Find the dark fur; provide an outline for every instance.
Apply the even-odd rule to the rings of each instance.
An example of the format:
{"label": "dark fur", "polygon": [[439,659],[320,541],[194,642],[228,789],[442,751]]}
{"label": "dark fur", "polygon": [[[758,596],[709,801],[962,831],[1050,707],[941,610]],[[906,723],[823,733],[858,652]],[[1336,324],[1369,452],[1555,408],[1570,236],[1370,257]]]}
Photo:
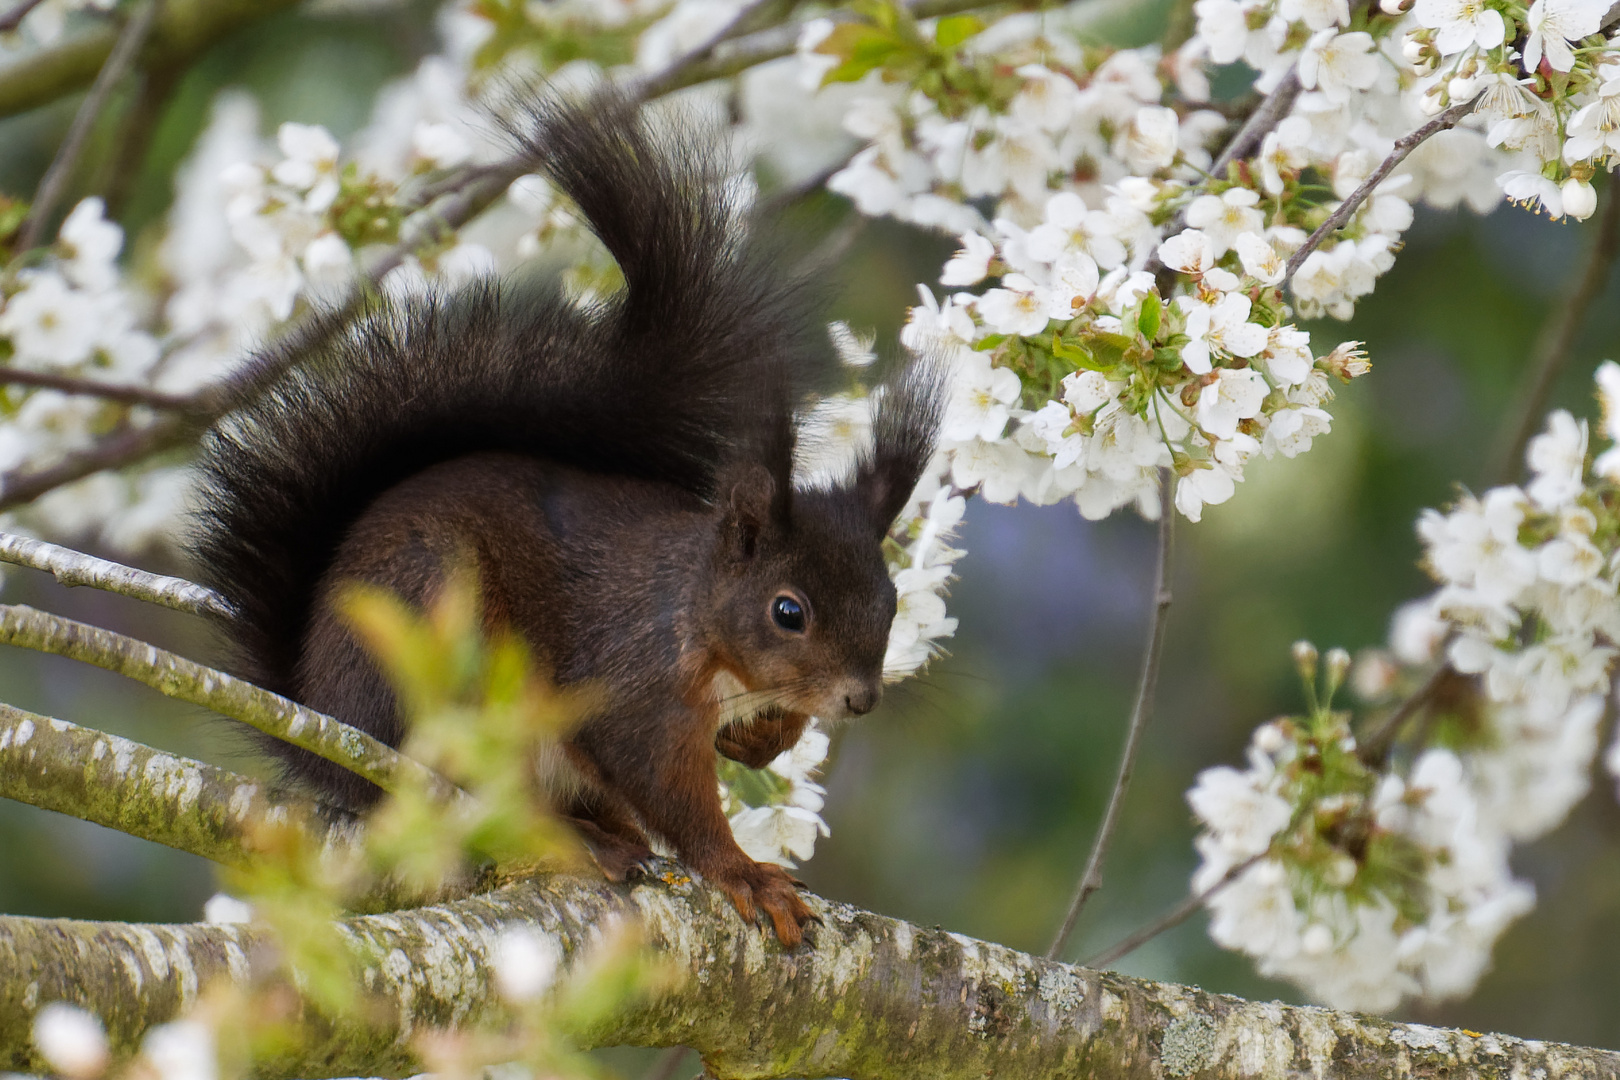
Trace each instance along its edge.
{"label": "dark fur", "polygon": [[[790,487],[797,412],[837,371],[812,292],[782,271],[779,251],[723,204],[719,161],[703,140],[655,132],[626,104],[602,97],[582,107],[549,106],[537,113],[532,140],[537,165],[577,202],[624,272],[627,289],[597,310],[583,311],[553,289],[526,293],[488,283],[449,297],[382,304],[211,434],[203,458],[206,497],[193,548],[204,579],[242,612],[231,631],[244,675],[398,745],[404,733],[390,689],[329,606],[347,580],[385,585],[419,606],[431,602],[451,558],[470,553],[477,561],[487,623],[520,631],[564,682],[596,679],[609,700],[566,744],[575,786],[555,795],[612,874],[646,856],[645,825],[728,891],[746,915],[761,906],[790,941],[807,913],[777,869],[755,865],[735,847],[713,789],[715,732],[728,704],[713,698],[716,677],[738,680],[749,699],[718,744],[734,757],[764,762],[797,739],[806,716],[863,713],[875,703],[894,598],[879,543],[931,454],[942,385],[934,368],[913,364],[884,390],[873,446],[846,487],[799,493]],[[288,771],[334,802],[361,809],[378,795],[364,780],[279,743]],[[786,589],[810,609],[807,632],[789,635],[770,621],[770,603]]]}

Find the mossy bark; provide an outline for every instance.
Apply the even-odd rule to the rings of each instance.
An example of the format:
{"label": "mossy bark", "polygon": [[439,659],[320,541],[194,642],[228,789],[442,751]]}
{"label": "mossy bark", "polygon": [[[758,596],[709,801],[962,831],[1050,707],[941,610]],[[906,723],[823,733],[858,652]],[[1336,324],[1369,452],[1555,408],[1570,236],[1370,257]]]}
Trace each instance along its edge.
{"label": "mossy bark", "polygon": [[188,613],[230,619],[234,614],[229,604],[214,591],[184,579],[159,575],[99,558],[68,548],[16,534],[0,532],[0,560],[51,573],[60,583],[68,587],[89,586]]}
{"label": "mossy bark", "polygon": [[[111,52],[119,34],[115,25],[92,26],[52,45],[26,53],[0,69],[0,118],[32,109],[88,87]],[[142,67],[171,66],[184,63],[214,41],[242,25],[294,5],[298,0],[166,0],[139,63]]]}
{"label": "mossy bark", "polygon": [[251,857],[244,840],[244,827],[251,821],[283,822],[312,829],[326,846],[349,844],[355,837],[354,827],[334,819],[324,819],[313,803],[274,795],[251,778],[109,734],[0,704],[0,796],[77,817],[228,865],[245,865]]}
{"label": "mossy bark", "polygon": [[358,729],[252,684],[132,638],[21,605],[0,605],[0,643],[43,651],[98,666],[143,683],[168,696],[213,710],[338,764],[391,792],[407,781],[420,785],[436,798],[448,802],[465,796],[438,774]]}
{"label": "mossy bark", "polygon": [[[263,1076],[408,1075],[421,1067],[408,1048],[411,1035],[429,1028],[495,1018],[501,1013],[489,976],[491,951],[504,924],[522,921],[550,935],[570,958],[588,946],[603,920],[629,911],[643,921],[650,943],[685,976],[676,987],[627,1008],[579,1038],[586,1044],[686,1045],[699,1049],[716,1078],[847,1077],[853,1080],[1035,1078],[1491,1077],[1620,1078],[1620,1053],[1402,1024],[1321,1009],[1257,1003],[1189,988],[1076,968],[811,897],[822,920],[809,946],[789,955],[759,928],[744,925],[723,897],[665,862],[659,877],[625,890],[579,877],[547,876],[437,907],[345,920],[344,932],[368,960],[365,979],[384,1007],[385,1023],[369,1029],[310,1018],[297,1049],[261,1067]],[[0,1069],[41,1070],[27,1037],[33,1010],[49,1000],[75,1000],[103,1017],[116,1044],[128,1050],[147,1027],[178,1015],[214,977],[247,978],[264,942],[246,926],[150,926],[0,917],[0,1063]]]}

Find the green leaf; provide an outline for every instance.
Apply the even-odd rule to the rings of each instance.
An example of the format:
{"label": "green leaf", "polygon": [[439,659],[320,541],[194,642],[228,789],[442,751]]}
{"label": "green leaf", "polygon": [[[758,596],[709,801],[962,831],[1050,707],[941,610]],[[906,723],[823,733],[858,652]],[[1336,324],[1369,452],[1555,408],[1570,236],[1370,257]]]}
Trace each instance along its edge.
{"label": "green leaf", "polygon": [[907,43],[892,33],[871,25],[847,21],[837,26],[813,51],[841,58],[843,62],[824,76],[824,83],[856,81],[872,70],[884,65],[907,51]]}
{"label": "green leaf", "polygon": [[1157,295],[1150,292],[1143,296],[1141,310],[1138,319],[1138,327],[1143,336],[1150,342],[1157,336],[1161,323],[1162,305]]}
{"label": "green leaf", "polygon": [[979,33],[984,27],[982,20],[971,14],[963,14],[940,19],[936,27],[935,42],[944,49],[952,49],[967,39]]}
{"label": "green leaf", "polygon": [[983,338],[973,346],[975,351],[990,351],[1006,340],[1007,334],[990,334]]}
{"label": "green leaf", "polygon": [[1105,371],[1114,365],[1101,360],[1084,346],[1074,342],[1067,342],[1059,337],[1054,337],[1051,350],[1054,355],[1084,370]]}

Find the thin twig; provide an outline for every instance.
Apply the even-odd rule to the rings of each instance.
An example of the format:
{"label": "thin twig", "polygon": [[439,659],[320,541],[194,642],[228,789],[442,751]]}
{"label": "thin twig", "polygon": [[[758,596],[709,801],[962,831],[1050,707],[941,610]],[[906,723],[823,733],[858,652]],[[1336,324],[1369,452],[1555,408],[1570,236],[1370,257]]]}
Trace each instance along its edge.
{"label": "thin twig", "polygon": [[1302,89],[1297,73],[1297,65],[1292,67],[1279,83],[1260,103],[1212,163],[1209,173],[1218,179],[1223,178],[1230,164],[1248,155],[1290,112]]}
{"label": "thin twig", "polygon": [[138,385],[105,383],[95,380],[44,372],[0,366],[0,384],[23,385],[57,390],[69,394],[95,396],[123,404],[139,405],[168,410],[185,410],[196,407],[197,399],[189,395],[176,395]]}
{"label": "thin twig", "polygon": [[208,708],[324,758],[391,792],[409,784],[419,787],[446,804],[468,796],[430,768],[353,727],[235,677],[126,636],[20,605],[0,605],[0,643],[46,652],[98,666],[143,683],[168,696]]}
{"label": "thin twig", "polygon": [[134,100],[119,119],[117,137],[100,170],[102,180],[99,185],[105,205],[105,215],[110,219],[120,218],[148,157],[154,135],[185,69],[163,65],[149,65],[140,73],[140,84],[134,95]]}
{"label": "thin twig", "polygon": [[22,0],[3,15],[0,15],[0,34],[15,31],[21,23],[44,0]]}
{"label": "thin twig", "polygon": [[1063,949],[1086,902],[1102,885],[1102,864],[1117,825],[1143,732],[1153,710],[1168,612],[1172,597],[1174,503],[1173,498],[1173,473],[1168,468],[1160,470],[1160,512],[1157,549],[1158,555],[1146,645],[1135,699],[1117,776],[1103,819],[1062,925],[1046,954],[1048,958],[1055,959]]}
{"label": "thin twig", "polygon": [[1522,404],[1507,430],[1511,432],[1493,472],[1500,483],[1512,483],[1520,473],[1527,444],[1541,423],[1552,388],[1565,366],[1592,304],[1603,292],[1620,247],[1620,190],[1611,180],[1605,192],[1605,206],[1592,247],[1573,287],[1565,292],[1561,303],[1551,312],[1538,334],[1528,388],[1519,398]]}
{"label": "thin twig", "polygon": [[26,503],[64,484],[72,482],[104,469],[118,467],[185,442],[196,435],[196,427],[181,420],[178,414],[171,414],[144,426],[138,426],[127,421],[82,450],[68,454],[50,466],[38,469],[0,474],[0,511]]}
{"label": "thin twig", "polygon": [[1164,915],[1129,935],[1114,945],[1084,961],[1080,966],[1097,969],[1111,965],[1148,941],[1185,921],[1219,892],[1267,855],[1261,853],[1231,867],[1218,881],[1202,892],[1189,896]]}
{"label": "thin twig", "polygon": [[1448,661],[1443,661],[1416,690],[1403,700],[1383,722],[1363,739],[1358,740],[1358,754],[1363,762],[1374,768],[1381,768],[1401,729],[1418,711],[1426,705],[1448,678],[1457,673]]}
{"label": "thin twig", "polygon": [[1380,183],[1418,146],[1435,134],[1453,127],[1472,111],[1478,96],[1466,102],[1455,104],[1395,142],[1391,152],[1371,175],[1348,196],[1290,257],[1286,266],[1284,284],[1290,283],[1308,256],[1313,252],[1335,231],[1343,226]]}
{"label": "thin twig", "polygon": [[780,214],[793,204],[824,188],[828,180],[848,166],[856,153],[851,152],[811,176],[775,191],[752,208],[753,217],[768,219]]}
{"label": "thin twig", "polygon": [[159,575],[98,558],[58,545],[0,531],[0,560],[50,573],[65,587],[89,586],[187,613],[231,619],[235,612],[227,601],[212,590],[181,578]]}
{"label": "thin twig", "polygon": [[19,240],[20,250],[36,247],[43,236],[54,209],[72,175],[93,126],[116,86],[130,69],[144,44],[154,23],[160,0],[144,0],[129,18],[85,99],[81,104],[57,153],[39,184]]}

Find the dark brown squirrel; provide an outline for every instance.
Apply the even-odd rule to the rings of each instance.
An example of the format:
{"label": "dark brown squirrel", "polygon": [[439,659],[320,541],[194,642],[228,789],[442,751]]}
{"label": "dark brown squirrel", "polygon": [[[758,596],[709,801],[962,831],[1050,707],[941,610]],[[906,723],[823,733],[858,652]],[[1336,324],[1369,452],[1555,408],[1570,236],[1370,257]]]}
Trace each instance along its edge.
{"label": "dark brown squirrel", "polygon": [[[391,688],[332,609],[332,597],[350,581],[385,587],[417,606],[430,604],[458,556],[476,562],[486,631],[516,630],[564,684],[593,680],[604,698],[563,745],[563,765],[541,780],[609,877],[619,881],[650,859],[649,832],[665,839],[688,865],[724,890],[746,919],[767,915],[784,945],[796,946],[810,911],[781,867],[752,861],[735,842],[716,790],[715,752],[759,768],[796,743],[811,715],[832,721],[869,712],[879,699],[886,642],[897,603],[880,545],[932,454],[942,406],[939,372],[920,360],[906,365],[879,390],[872,441],[846,483],[798,491],[790,483],[800,416],[838,371],[814,288],[786,270],[780,247],[727,200],[723,162],[712,141],[678,125],[657,127],[625,100],[602,94],[582,105],[539,104],[524,139],[536,167],[573,201],[623,271],[624,289],[595,306],[571,302],[560,288],[482,283],[450,295],[384,302],[292,364],[290,374],[212,431],[203,448],[204,494],[192,548],[203,578],[241,613],[229,630],[242,675],[398,746],[405,733]],[[271,742],[289,777],[341,807],[363,811],[381,792],[358,777],[294,747]]]}

